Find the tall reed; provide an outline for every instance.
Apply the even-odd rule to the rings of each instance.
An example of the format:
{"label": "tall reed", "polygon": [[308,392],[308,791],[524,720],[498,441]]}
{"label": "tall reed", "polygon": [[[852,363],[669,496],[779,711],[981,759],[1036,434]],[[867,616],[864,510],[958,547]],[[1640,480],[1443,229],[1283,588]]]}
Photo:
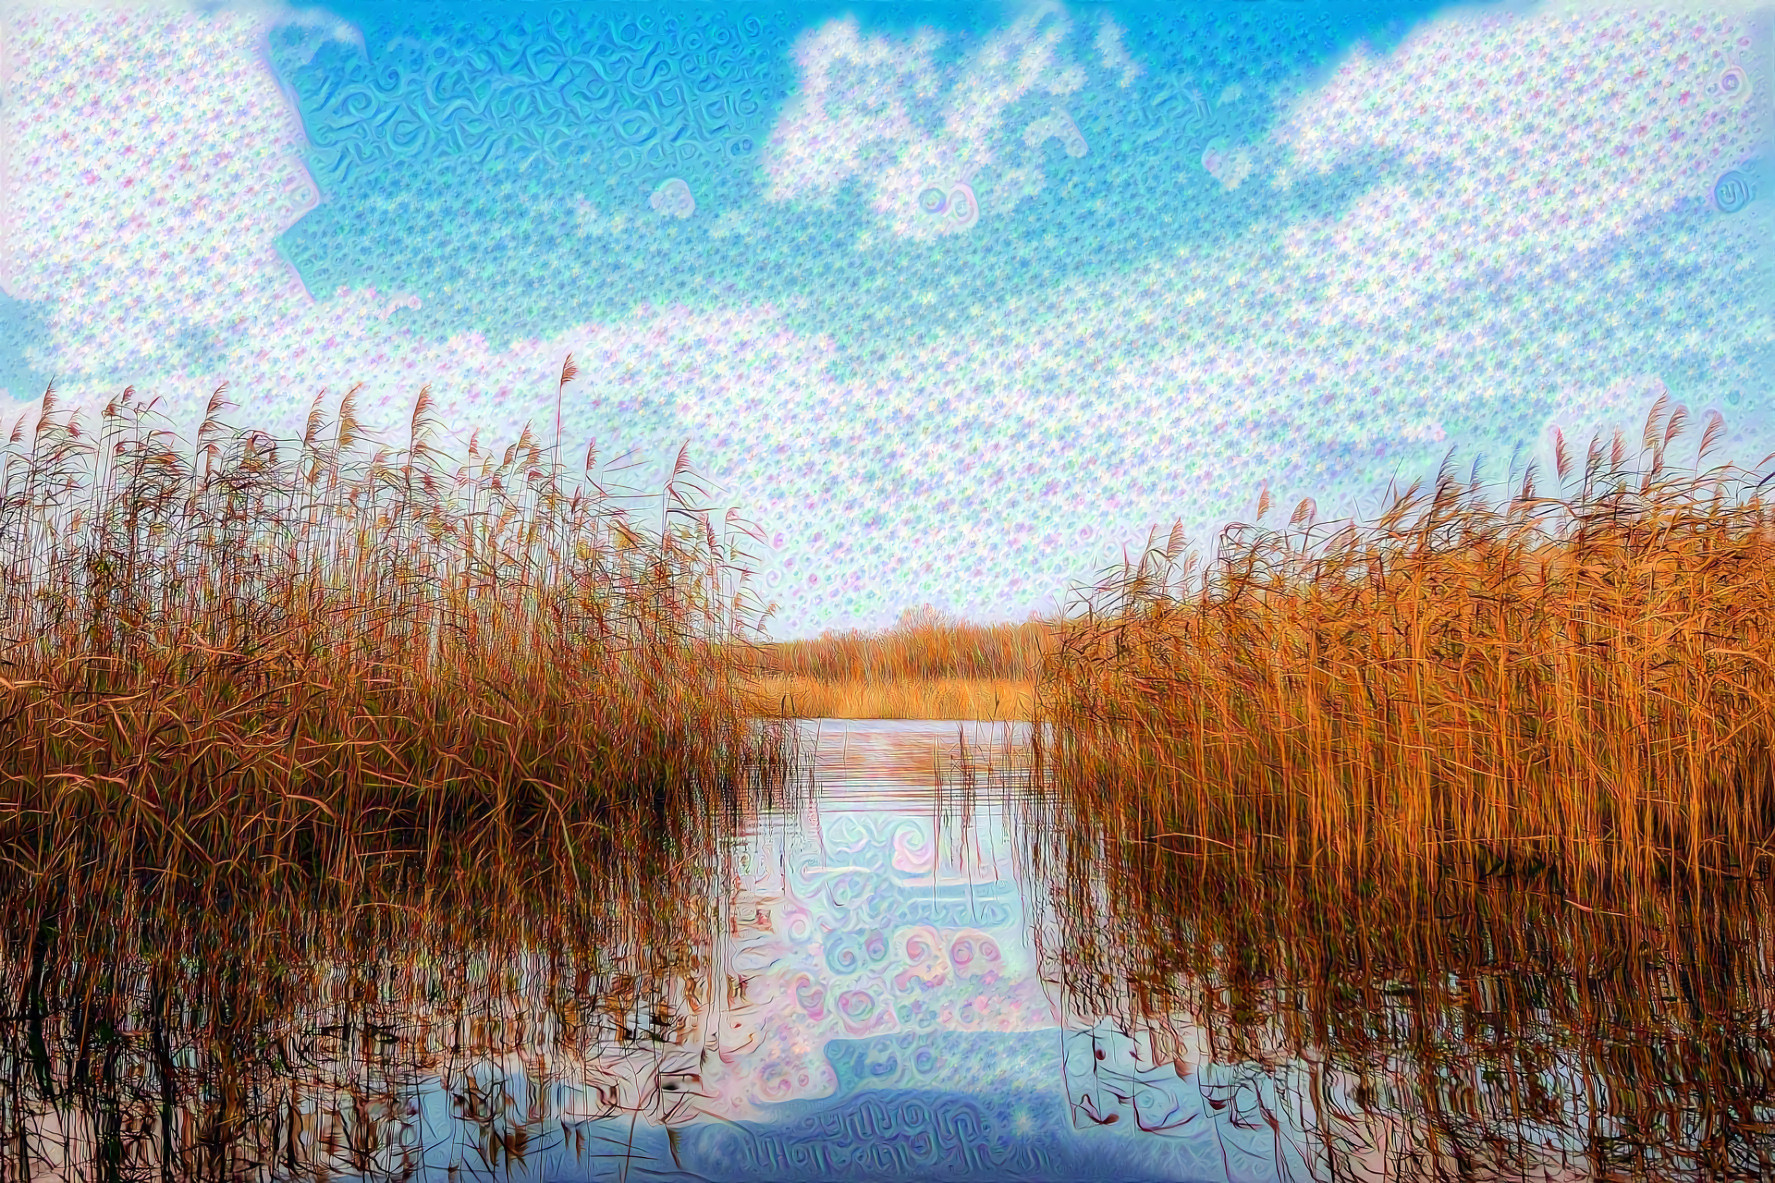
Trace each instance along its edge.
{"label": "tall reed", "polygon": [[1532,464],[1506,504],[1488,502],[1476,469],[1463,484],[1445,463],[1427,498],[1414,483],[1371,525],[1316,523],[1306,500],[1284,530],[1234,524],[1200,576],[1179,532],[1097,584],[1043,667],[1036,711],[1045,772],[1080,807],[1114,819],[1123,836],[1200,850],[1239,848],[1357,878],[1378,867],[1554,867],[1574,883],[1646,882],[1675,873],[1763,874],[1775,852],[1775,519],[1754,473],[1730,464],[1699,470],[1725,428],[1712,415],[1688,474],[1668,463],[1688,413],[1659,399],[1648,417],[1636,466],[1619,432],[1610,448],[1593,439],[1580,472],[1557,438],[1558,497],[1538,495]]}
{"label": "tall reed", "polygon": [[419,392],[406,445],[363,455],[354,387],[329,426],[317,395],[299,442],[226,427],[224,390],[216,391],[190,451],[128,390],[106,406],[95,435],[73,410],[59,417],[52,387],[28,436],[21,416],[0,457],[0,861],[30,878],[110,869],[198,884],[284,873],[351,880],[372,860],[418,855],[426,865],[451,835],[484,834],[502,851],[546,839],[578,853],[615,849],[643,830],[666,838],[788,768],[792,733],[747,719],[734,654],[755,629],[731,510],[720,538],[683,450],[661,497],[657,529],[594,478],[595,451],[575,479],[525,431],[501,452],[482,452],[476,433],[460,466],[436,445],[430,390]]}

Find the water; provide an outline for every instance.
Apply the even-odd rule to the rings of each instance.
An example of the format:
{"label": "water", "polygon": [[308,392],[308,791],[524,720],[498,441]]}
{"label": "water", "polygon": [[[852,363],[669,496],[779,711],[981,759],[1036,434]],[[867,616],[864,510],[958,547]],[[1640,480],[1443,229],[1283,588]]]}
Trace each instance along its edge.
{"label": "water", "polygon": [[[319,919],[319,952],[228,969],[225,955],[186,952],[165,978],[102,962],[56,977],[27,932],[11,945],[6,977],[19,1009],[0,1023],[1,1178],[963,1179],[1106,1180],[1768,1178],[1775,1174],[1775,1082],[1766,904],[1752,889],[1658,926],[1546,900],[1534,884],[1483,884],[1468,900],[1426,899],[1420,913],[1384,895],[1325,909],[1275,883],[1219,880],[1213,867],[1151,853],[1066,864],[1032,792],[1022,725],[820,721],[802,724],[814,757],[800,792],[749,820],[705,882],[659,909],[653,929],[613,929],[602,947],[548,940],[542,919],[489,925],[460,906],[403,945],[363,913]],[[168,1003],[169,980],[195,992]]]}

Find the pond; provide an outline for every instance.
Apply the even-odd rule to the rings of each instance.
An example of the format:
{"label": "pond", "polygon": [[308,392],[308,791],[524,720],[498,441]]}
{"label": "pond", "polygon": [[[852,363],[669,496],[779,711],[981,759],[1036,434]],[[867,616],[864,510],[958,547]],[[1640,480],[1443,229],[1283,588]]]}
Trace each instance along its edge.
{"label": "pond", "polygon": [[[1026,725],[817,720],[799,724],[811,755],[800,791],[753,815],[653,926],[617,929],[597,948],[554,938],[546,916],[490,929],[461,901],[400,906],[445,917],[398,939],[365,909],[334,917],[272,917],[278,932],[329,930],[278,962],[181,951],[171,978],[112,961],[56,970],[46,926],[12,943],[5,978],[19,1009],[0,1024],[4,1178],[815,1179],[1248,1180],[1506,1178],[1768,1178],[1775,1169],[1775,1060],[1766,900],[1755,887],[1673,904],[1662,923],[1550,898],[1536,882],[1498,882],[1412,901],[1380,889],[1328,907],[1324,898],[1142,845],[1079,859],[1031,775]],[[168,1000],[177,982],[203,980],[202,997]]]}

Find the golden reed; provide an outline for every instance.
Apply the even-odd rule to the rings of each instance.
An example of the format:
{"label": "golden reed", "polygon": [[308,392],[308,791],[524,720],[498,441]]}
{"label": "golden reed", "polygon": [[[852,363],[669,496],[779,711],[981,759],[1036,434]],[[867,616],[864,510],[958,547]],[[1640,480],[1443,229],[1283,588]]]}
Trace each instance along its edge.
{"label": "golden reed", "polygon": [[757,648],[760,663],[751,689],[759,714],[807,717],[983,720],[1028,719],[1033,709],[1036,678],[1043,652],[1058,643],[1055,624],[1034,619],[1020,624],[976,625],[927,608],[906,610],[893,628],[878,633],[828,631],[814,639],[766,642]]}
{"label": "golden reed", "polygon": [[481,452],[476,438],[453,473],[434,443],[429,389],[417,396],[407,446],[361,454],[354,388],[329,431],[317,396],[300,442],[225,427],[218,389],[190,451],[127,391],[105,407],[95,435],[73,412],[58,416],[52,387],[28,437],[22,416],[0,454],[0,860],[29,879],[111,871],[206,883],[245,871],[256,884],[289,869],[304,879],[354,880],[373,861],[418,859],[424,867],[464,835],[498,853],[545,842],[575,867],[646,832],[662,842],[785,771],[793,736],[747,718],[740,667],[751,619],[732,511],[718,536],[682,450],[658,505],[659,525],[644,525],[592,476],[596,453],[587,449],[585,480],[572,480],[528,429],[501,454]]}
{"label": "golden reed", "polygon": [[1571,882],[1648,882],[1674,875],[1762,875],[1775,852],[1775,580],[1775,522],[1754,473],[1728,464],[1699,470],[1725,428],[1711,415],[1690,473],[1675,472],[1667,460],[1689,417],[1660,398],[1648,417],[1636,466],[1619,432],[1608,449],[1594,439],[1580,472],[1557,438],[1558,495],[1539,495],[1532,464],[1508,504],[1489,504],[1476,474],[1463,486],[1445,464],[1428,496],[1413,484],[1372,525],[1318,524],[1305,500],[1286,529],[1229,526],[1215,560],[1197,575],[1194,554],[1180,565],[1181,530],[1101,584],[1043,664],[1036,709],[1041,768],[1078,814],[1102,817],[1119,839],[1204,851],[1237,850],[1354,879],[1380,868],[1554,868]]}

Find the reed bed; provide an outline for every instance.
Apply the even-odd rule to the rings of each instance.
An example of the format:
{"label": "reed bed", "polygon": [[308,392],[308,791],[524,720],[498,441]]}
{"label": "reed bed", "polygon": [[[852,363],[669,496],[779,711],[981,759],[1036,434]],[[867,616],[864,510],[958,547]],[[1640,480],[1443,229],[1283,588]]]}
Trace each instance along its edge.
{"label": "reed bed", "polygon": [[1539,495],[1532,464],[1506,503],[1490,502],[1476,466],[1464,484],[1445,462],[1428,496],[1414,483],[1371,525],[1317,522],[1309,499],[1282,530],[1241,523],[1227,528],[1215,559],[1198,573],[1179,532],[1099,582],[1043,663],[1036,710],[1045,775],[1085,813],[1112,819],[1122,838],[1199,850],[1258,850],[1278,864],[1326,866],[1351,883],[1382,866],[1429,870],[1552,867],[1571,884],[1647,883],[1672,875],[1765,875],[1775,851],[1775,667],[1775,522],[1756,473],[1728,464],[1700,469],[1725,427],[1713,414],[1687,473],[1670,463],[1689,416],[1661,398],[1647,416],[1641,451],[1630,463],[1625,439],[1593,440],[1580,470],[1557,438],[1558,495]]}
{"label": "reed bed", "polygon": [[778,675],[839,682],[867,682],[926,679],[1033,682],[1041,666],[1042,656],[1057,642],[1053,623],[1034,619],[1020,624],[971,625],[927,606],[903,611],[893,628],[880,632],[830,630],[813,639],[767,642],[759,650],[767,669]]}
{"label": "reed bed", "polygon": [[1055,623],[1034,619],[1021,624],[976,625],[964,622],[927,607],[905,610],[893,628],[878,632],[831,630],[814,639],[763,642],[759,647],[750,696],[759,715],[842,718],[998,720],[1028,720],[1034,704],[1035,680],[1044,653],[1058,644]]}
{"label": "reed bed", "polygon": [[741,660],[755,627],[732,510],[720,537],[683,451],[647,525],[595,477],[593,448],[577,478],[528,429],[502,452],[482,452],[476,435],[459,467],[436,445],[429,390],[416,399],[406,446],[364,454],[353,389],[329,425],[318,396],[299,442],[227,427],[219,389],[189,449],[128,391],[105,407],[96,432],[57,408],[52,387],[29,434],[21,417],[0,456],[0,865],[27,879],[113,877],[161,882],[185,900],[277,879],[353,882],[382,861],[428,872],[441,851],[469,835],[498,855],[551,843],[578,860],[623,847],[644,831],[672,842],[762,785],[791,775],[793,732],[747,718]]}

